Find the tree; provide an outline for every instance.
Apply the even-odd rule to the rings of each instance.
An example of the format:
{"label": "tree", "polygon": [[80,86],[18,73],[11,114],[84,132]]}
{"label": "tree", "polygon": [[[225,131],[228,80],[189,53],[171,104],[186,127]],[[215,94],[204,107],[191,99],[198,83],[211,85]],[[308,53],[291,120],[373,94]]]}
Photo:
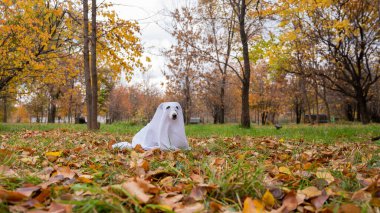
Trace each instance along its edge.
{"label": "tree", "polygon": [[378,30],[379,26],[377,9],[375,5],[372,1],[365,0],[363,1],[328,1],[316,4],[307,1],[291,2],[283,2],[288,9],[283,11],[282,15],[283,19],[283,27],[288,34],[291,35],[293,42],[306,39],[313,44],[312,48],[317,52],[318,63],[324,65],[325,69],[316,69],[312,70],[313,75],[318,76],[324,80],[329,89],[339,92],[356,101],[360,117],[363,124],[370,122],[370,116],[368,108],[368,103],[372,98],[371,94],[375,84],[380,78],[379,61],[379,43]]}
{"label": "tree", "polygon": [[242,127],[249,128],[250,126],[249,103],[249,91],[250,83],[251,67],[249,59],[249,50],[248,43],[249,39],[247,34],[246,23],[247,7],[254,1],[236,0],[229,0],[230,4],[233,9],[234,13],[237,18],[238,22],[240,37],[242,48],[243,61],[244,63],[243,70],[243,74],[241,78],[242,84],[242,106],[241,123]]}
{"label": "tree", "polygon": [[165,51],[164,55],[169,59],[166,68],[163,72],[168,81],[169,87],[168,95],[174,95],[181,97],[181,104],[183,108],[185,123],[189,123],[192,112],[192,98],[194,94],[196,82],[199,80],[200,63],[201,59],[196,48],[189,43],[190,40],[199,41],[199,33],[194,26],[195,26],[197,21],[193,16],[191,8],[184,7],[180,9],[177,9],[171,13],[172,21],[172,29],[171,34],[176,40],[176,44],[172,45],[170,50]]}

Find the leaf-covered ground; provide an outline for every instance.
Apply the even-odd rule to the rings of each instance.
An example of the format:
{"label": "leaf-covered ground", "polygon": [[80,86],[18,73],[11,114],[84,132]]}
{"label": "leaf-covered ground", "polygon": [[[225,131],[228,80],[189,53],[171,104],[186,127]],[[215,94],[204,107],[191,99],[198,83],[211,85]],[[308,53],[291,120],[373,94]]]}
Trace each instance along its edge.
{"label": "leaf-covered ground", "polygon": [[172,212],[293,212],[380,212],[380,156],[379,145],[373,142],[329,143],[311,143],[307,141],[244,136],[231,137],[189,138],[192,151],[164,152],[157,150],[145,151],[139,148],[126,151],[117,151],[109,148],[116,141],[130,141],[131,137],[116,136],[112,134],[55,129],[48,131],[22,131],[11,133],[0,133],[0,212]]}

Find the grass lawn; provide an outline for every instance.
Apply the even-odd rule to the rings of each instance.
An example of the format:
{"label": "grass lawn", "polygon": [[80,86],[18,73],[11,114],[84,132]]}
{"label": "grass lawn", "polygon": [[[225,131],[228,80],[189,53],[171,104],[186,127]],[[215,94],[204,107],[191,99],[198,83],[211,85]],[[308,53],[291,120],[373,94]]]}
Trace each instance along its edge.
{"label": "grass lawn", "polygon": [[359,124],[325,125],[284,125],[282,129],[278,130],[271,126],[254,126],[250,129],[243,129],[236,125],[192,125],[185,127],[192,150],[176,152],[146,151],[139,149],[123,151],[111,150],[110,146],[116,141],[130,141],[132,137],[142,126],[119,123],[110,125],[102,125],[99,132],[88,132],[85,125],[48,124],[0,124],[0,202],[0,212],[25,212],[30,210],[71,212],[191,212],[262,211],[287,212],[291,211],[312,212],[318,210],[326,212],[380,212],[380,143],[370,141],[371,137],[380,136],[380,125],[373,124],[364,126]]}
{"label": "grass lawn", "polygon": [[[186,126],[186,132],[188,137],[205,138],[209,138],[214,136],[221,137],[247,136],[258,137],[264,137],[268,136],[278,138],[299,140],[301,139],[310,142],[320,142],[324,143],[343,142],[360,142],[367,141],[376,136],[380,136],[380,124],[361,125],[361,124],[356,123],[354,124],[325,124],[310,126],[312,125],[298,125],[294,124],[284,125],[282,129],[277,130],[272,126],[260,126],[254,125],[249,129],[244,129],[235,124],[215,125],[210,124],[202,125],[190,125]],[[61,129],[75,131],[86,131],[86,125],[60,124],[0,124],[0,132],[17,132],[25,130],[37,130],[46,131],[56,129]],[[101,129],[100,132],[110,133],[114,135],[127,135],[132,136],[140,130],[144,126],[140,125],[131,125],[127,123],[116,123],[111,125],[101,125]]]}

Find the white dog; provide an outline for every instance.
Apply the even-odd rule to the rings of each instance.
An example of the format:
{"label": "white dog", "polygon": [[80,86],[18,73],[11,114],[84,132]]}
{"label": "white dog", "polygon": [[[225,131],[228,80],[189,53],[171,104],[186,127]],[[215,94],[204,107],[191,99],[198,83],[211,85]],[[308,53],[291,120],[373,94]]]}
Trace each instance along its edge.
{"label": "white dog", "polygon": [[131,144],[127,142],[121,142],[113,145],[112,147],[121,149],[126,148],[134,148],[137,144],[141,145],[143,149],[147,150],[157,148],[164,150],[190,149],[187,140],[185,133],[184,122],[182,110],[180,105],[176,102],[165,102],[159,105],[150,123],[149,123],[135,135],[133,139]]}

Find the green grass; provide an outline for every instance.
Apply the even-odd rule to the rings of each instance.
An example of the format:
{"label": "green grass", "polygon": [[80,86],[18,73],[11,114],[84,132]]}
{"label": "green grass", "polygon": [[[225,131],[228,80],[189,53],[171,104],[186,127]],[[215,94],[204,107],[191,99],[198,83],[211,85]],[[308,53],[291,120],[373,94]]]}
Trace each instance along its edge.
{"label": "green grass", "polygon": [[[190,125],[186,126],[186,132],[188,137],[202,138],[217,137],[251,136],[256,137],[264,137],[269,136],[279,138],[298,140],[302,140],[310,142],[320,142],[324,143],[341,142],[362,142],[370,140],[373,137],[380,135],[380,124],[361,125],[357,123],[351,124],[327,124],[310,126],[312,125],[296,125],[294,124],[284,125],[282,129],[277,130],[272,126],[260,126],[254,125],[249,129],[242,128],[235,124],[214,125],[212,124]],[[60,128],[58,129],[73,131],[86,131],[86,125],[70,124],[0,124],[0,132],[17,132],[25,130],[39,130],[46,131]],[[101,132],[122,135],[133,135],[143,127],[142,125],[133,125],[126,123],[116,123],[109,125],[101,125]]]}

